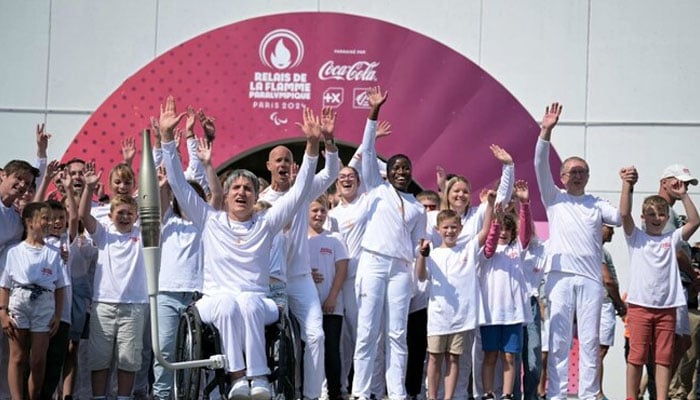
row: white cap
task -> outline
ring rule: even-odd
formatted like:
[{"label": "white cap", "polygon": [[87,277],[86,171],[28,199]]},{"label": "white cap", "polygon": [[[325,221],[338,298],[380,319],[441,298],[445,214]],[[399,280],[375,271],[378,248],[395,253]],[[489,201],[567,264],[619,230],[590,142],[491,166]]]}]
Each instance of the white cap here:
[{"label": "white cap", "polygon": [[661,179],[670,178],[672,177],[684,182],[688,182],[693,185],[698,185],[698,179],[692,176],[689,169],[683,165],[677,164],[673,164],[664,169]]}]

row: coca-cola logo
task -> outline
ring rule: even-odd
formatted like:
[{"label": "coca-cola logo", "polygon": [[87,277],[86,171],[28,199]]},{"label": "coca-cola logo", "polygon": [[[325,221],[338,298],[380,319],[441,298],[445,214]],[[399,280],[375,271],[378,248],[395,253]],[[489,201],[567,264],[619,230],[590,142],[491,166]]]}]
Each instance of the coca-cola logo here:
[{"label": "coca-cola logo", "polygon": [[381,63],[374,61],[358,61],[350,65],[336,65],[333,60],[329,60],[320,67],[318,75],[320,80],[335,80],[358,81],[377,81],[376,69]]},{"label": "coca-cola logo", "polygon": [[268,67],[282,70],[298,66],[302,61],[304,54],[304,46],[299,36],[293,31],[286,29],[278,29],[270,32],[261,40],[259,48],[259,56],[262,63]]}]

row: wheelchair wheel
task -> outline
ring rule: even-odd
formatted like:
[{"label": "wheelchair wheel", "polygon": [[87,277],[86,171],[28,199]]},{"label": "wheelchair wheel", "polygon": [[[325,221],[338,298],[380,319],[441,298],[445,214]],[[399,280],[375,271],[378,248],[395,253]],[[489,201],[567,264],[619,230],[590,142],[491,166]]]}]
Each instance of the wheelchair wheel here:
[{"label": "wheelchair wheel", "polygon": [[296,363],[295,359],[296,349],[295,339],[296,335],[294,331],[292,323],[288,316],[284,315],[275,328],[275,334],[271,337],[267,337],[268,358],[268,362],[271,373],[270,378],[274,391],[274,399],[285,399],[290,400],[296,398]]},{"label": "wheelchair wheel", "polygon": [[[175,361],[187,361],[200,359],[202,355],[202,335],[201,337],[202,324],[195,306],[190,306],[181,317],[178,329],[176,340],[174,356]],[[200,368],[188,368],[174,370],[174,385],[173,387],[175,399],[182,400],[193,400],[199,398],[201,372]]]}]

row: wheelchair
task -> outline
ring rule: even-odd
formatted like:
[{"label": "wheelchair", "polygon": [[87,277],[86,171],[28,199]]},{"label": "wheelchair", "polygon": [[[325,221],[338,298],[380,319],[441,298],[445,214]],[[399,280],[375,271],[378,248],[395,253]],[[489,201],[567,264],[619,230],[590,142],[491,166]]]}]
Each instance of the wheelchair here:
[{"label": "wheelchair", "polygon": [[[284,312],[277,323],[266,326],[265,330],[267,363],[271,372],[268,377],[272,391],[272,398],[277,400],[286,399],[291,400],[296,398],[295,366],[296,343],[298,329],[288,315]],[[220,336],[217,328],[210,324],[203,323],[195,306],[191,304],[181,316],[176,339],[174,354],[174,361],[188,361],[200,359],[206,359],[215,354],[222,354]],[[175,399],[180,400],[209,399],[212,392],[217,388],[222,398],[227,398],[228,390],[230,384],[227,372],[223,369],[209,370],[204,367],[174,370],[174,383],[173,390]],[[201,388],[203,381],[206,385]],[[202,392],[200,397],[200,387]]]}]

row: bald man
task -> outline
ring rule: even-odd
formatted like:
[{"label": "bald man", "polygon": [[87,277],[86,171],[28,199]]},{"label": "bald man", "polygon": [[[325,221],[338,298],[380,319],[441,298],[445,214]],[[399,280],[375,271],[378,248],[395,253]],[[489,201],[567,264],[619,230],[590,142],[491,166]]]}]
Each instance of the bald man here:
[{"label": "bald man", "polygon": [[[315,175],[311,189],[306,194],[298,209],[287,234],[289,247],[287,253],[287,290],[290,310],[300,324],[301,338],[305,343],[303,398],[314,399],[321,397],[322,384],[325,377],[324,362],[324,348],[323,315],[315,284],[312,279],[307,237],[309,207],[312,201],[325,192],[328,187],[336,180],[339,170],[339,159],[333,136],[333,129],[335,114],[331,109],[324,109],[321,124],[325,147],[325,168]],[[286,146],[277,146],[270,151],[266,165],[271,175],[270,186],[260,193],[260,198],[273,204],[288,191],[293,183],[293,155]]]}]

